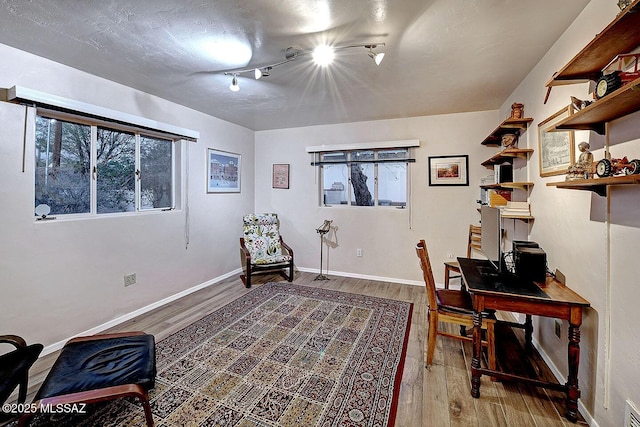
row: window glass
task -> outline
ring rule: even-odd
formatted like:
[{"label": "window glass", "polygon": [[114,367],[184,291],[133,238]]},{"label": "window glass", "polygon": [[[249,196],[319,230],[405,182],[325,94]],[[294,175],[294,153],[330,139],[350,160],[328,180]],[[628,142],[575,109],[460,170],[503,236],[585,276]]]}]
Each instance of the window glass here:
[{"label": "window glass", "polygon": [[404,160],[408,159],[408,149],[402,149],[378,150],[378,160],[393,160],[395,159],[400,160]]},{"label": "window glass", "polygon": [[103,128],[98,128],[96,157],[97,161],[97,213],[131,212],[135,210],[135,135],[115,130]]},{"label": "window glass", "polygon": [[91,170],[90,166],[91,140],[91,130],[90,126],[38,116],[36,120],[35,165],[35,206],[46,204],[51,208],[50,215],[84,213],[90,212],[91,202]]},{"label": "window glass", "polygon": [[324,205],[346,205],[348,202],[348,196],[347,192],[348,186],[348,165],[344,164],[326,165],[322,166],[323,184],[323,199],[322,201]]},{"label": "window glass", "polygon": [[156,209],[171,209],[175,203],[174,149],[176,141],[159,133],[153,136],[116,125],[92,123],[87,118],[78,118],[79,124],[65,116],[64,120],[56,119],[56,112],[36,115],[35,150],[35,207],[43,203],[51,208],[48,216],[79,213],[88,214],[120,213]]},{"label": "window glass", "polygon": [[353,191],[352,204],[358,206],[374,206],[375,185],[375,165],[372,163],[363,163],[365,164],[352,163],[350,167],[350,179],[352,191]]},{"label": "window glass", "polygon": [[172,146],[173,142],[169,140],[159,139],[146,136],[140,136],[140,195],[141,199],[140,206],[141,209],[149,209],[168,208],[172,207]]},{"label": "window glass", "polygon": [[381,206],[406,206],[407,198],[407,163],[394,163],[382,163],[378,164],[378,204]]}]

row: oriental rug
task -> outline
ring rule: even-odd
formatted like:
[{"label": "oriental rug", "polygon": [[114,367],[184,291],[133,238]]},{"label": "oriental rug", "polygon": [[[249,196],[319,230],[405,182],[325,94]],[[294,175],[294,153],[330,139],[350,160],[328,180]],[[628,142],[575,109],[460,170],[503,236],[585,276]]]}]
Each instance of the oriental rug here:
[{"label": "oriental rug", "polygon": [[[156,350],[158,372],[155,389],[151,393],[151,406],[156,426],[328,426],[393,426],[412,313],[412,303],[289,284],[267,283],[157,343]],[[134,400],[123,399],[109,404],[96,405],[91,415],[57,420],[55,425],[108,426],[145,426],[142,404]],[[31,425],[49,425],[43,417],[38,417]]]}]

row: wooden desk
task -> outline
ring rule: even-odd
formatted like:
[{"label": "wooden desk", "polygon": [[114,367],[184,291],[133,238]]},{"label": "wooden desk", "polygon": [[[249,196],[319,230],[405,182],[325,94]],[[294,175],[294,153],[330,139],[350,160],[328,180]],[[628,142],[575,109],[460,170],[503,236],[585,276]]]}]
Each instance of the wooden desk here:
[{"label": "wooden desk", "polygon": [[[488,261],[458,257],[461,273],[473,300],[474,317],[471,395],[477,399],[480,395],[480,378],[482,374],[489,375],[498,379],[524,382],[536,386],[560,390],[566,392],[566,418],[573,422],[577,420],[577,401],[580,396],[580,390],[578,386],[578,373],[580,350],[580,326],[582,322],[582,309],[591,305],[588,301],[564,285],[548,276],[545,284],[530,282],[507,281],[505,275],[491,274],[492,268]],[[500,310],[563,319],[569,321],[568,366],[568,376],[566,384],[562,385],[488,369],[481,367],[482,348],[481,343],[481,332],[482,312],[486,309]]]}]

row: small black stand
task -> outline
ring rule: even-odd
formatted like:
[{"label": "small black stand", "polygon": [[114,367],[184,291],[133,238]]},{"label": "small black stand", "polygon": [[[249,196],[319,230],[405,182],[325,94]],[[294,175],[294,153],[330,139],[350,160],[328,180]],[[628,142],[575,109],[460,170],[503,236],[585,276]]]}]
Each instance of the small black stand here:
[{"label": "small black stand", "polygon": [[323,258],[323,241],[324,235],[326,235],[330,229],[332,221],[330,220],[324,220],[324,223],[320,227],[316,229],[317,232],[320,236],[320,249],[321,247],[320,256],[320,274],[313,281],[322,280],[330,280],[330,278],[322,274]]}]

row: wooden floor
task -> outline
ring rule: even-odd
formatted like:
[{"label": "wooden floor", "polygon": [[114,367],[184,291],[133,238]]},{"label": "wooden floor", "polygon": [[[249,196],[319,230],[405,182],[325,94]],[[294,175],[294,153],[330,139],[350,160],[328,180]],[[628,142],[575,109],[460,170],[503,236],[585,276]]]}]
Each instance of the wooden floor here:
[{"label": "wooden floor", "polygon": [[[341,291],[414,302],[414,306],[408,346],[395,426],[399,427],[496,426],[569,426],[574,425],[564,418],[564,395],[554,391],[507,383],[491,382],[489,378],[482,376],[481,396],[478,400],[470,396],[470,379],[471,345],[447,337],[439,337],[433,365],[427,370],[424,365],[424,347],[426,335],[426,302],[424,287],[333,276],[330,281],[313,281],[317,274],[298,272],[294,281],[298,285],[322,287]],[[242,284],[239,278],[230,278],[113,328],[109,332],[142,330],[155,335],[157,341],[162,339],[239,297],[249,291]],[[29,403],[56,356],[52,354],[40,359],[31,371]],[[538,374],[550,379],[551,373],[539,356],[535,354],[529,357]],[[283,280],[280,276],[258,276],[252,279],[255,287],[270,280]]]}]

